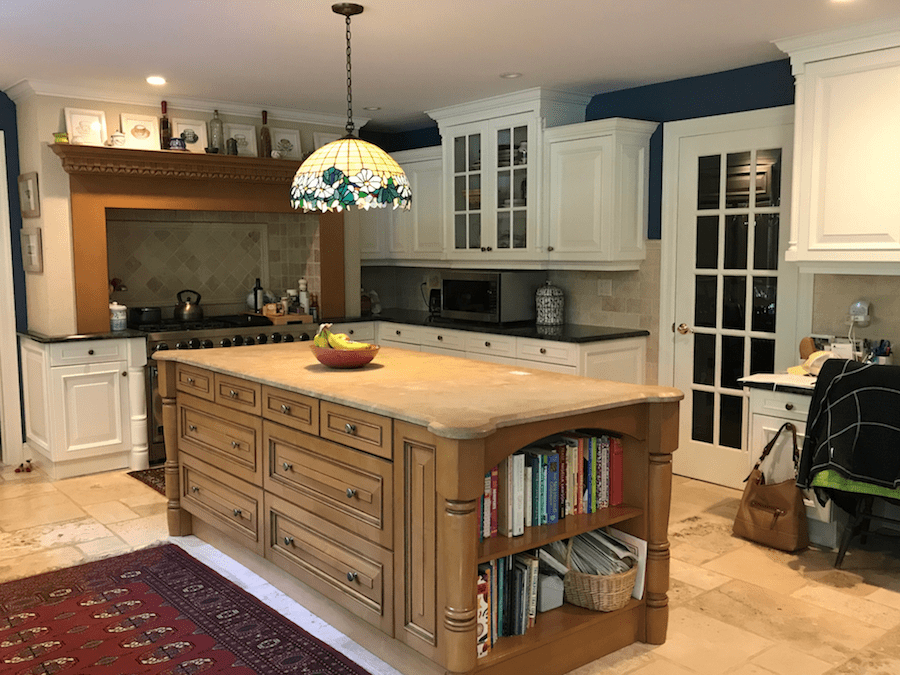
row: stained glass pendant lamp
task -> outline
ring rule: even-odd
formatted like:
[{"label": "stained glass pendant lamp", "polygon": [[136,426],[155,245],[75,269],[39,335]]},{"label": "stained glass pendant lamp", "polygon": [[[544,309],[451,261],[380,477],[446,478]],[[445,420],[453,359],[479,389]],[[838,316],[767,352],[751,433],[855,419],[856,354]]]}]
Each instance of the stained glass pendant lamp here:
[{"label": "stained glass pendant lamp", "polygon": [[351,3],[332,4],[333,11],[346,17],[347,90],[348,116],[346,127],[347,135],[316,150],[301,164],[294,178],[291,189],[291,203],[294,208],[309,211],[340,211],[353,205],[366,210],[376,207],[410,208],[411,192],[407,177],[395,160],[378,147],[353,135],[351,75],[350,17],[363,12],[363,6]]}]

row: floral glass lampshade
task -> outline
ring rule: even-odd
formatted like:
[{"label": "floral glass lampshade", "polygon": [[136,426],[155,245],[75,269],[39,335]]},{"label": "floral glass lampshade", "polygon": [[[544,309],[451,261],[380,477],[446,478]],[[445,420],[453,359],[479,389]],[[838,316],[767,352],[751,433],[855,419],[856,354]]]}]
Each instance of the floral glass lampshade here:
[{"label": "floral glass lampshade", "polygon": [[311,154],[300,166],[294,178],[291,189],[291,203],[294,208],[310,211],[341,210],[355,205],[366,210],[375,207],[381,208],[391,205],[395,208],[410,209],[411,191],[407,177],[396,161],[378,147],[351,135],[323,146]]}]

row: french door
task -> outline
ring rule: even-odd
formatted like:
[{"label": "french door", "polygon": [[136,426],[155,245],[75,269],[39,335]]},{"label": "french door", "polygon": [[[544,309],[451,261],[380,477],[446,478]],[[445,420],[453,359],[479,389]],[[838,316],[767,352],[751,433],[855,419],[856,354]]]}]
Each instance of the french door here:
[{"label": "french door", "polygon": [[695,132],[667,134],[665,142],[678,144],[667,153],[678,161],[664,171],[677,170],[677,177],[664,198],[676,201],[667,205],[675,219],[673,322],[671,328],[672,384],[686,394],[681,406],[679,449],[672,460],[675,473],[731,487],[741,487],[750,465],[746,443],[746,401],[739,378],[752,373],[775,372],[795,362],[796,343],[792,307],[796,302],[796,268],[783,260],[789,237],[789,192],[791,181],[793,120],[790,108],[775,115],[769,111],[706,118],[710,122],[689,121]]}]

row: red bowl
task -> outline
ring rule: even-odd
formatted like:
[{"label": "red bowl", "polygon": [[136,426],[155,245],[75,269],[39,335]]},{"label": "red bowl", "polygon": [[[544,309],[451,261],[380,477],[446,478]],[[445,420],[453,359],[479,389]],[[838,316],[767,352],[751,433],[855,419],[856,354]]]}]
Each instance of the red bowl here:
[{"label": "red bowl", "polygon": [[380,348],[376,345],[370,345],[367,349],[349,350],[335,349],[310,345],[310,349],[320,363],[331,368],[339,368],[346,369],[359,368],[372,361]]}]

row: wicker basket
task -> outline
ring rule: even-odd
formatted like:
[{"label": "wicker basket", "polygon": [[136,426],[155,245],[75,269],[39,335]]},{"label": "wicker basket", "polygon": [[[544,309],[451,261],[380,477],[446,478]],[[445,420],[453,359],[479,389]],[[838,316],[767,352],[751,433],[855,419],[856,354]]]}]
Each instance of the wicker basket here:
[{"label": "wicker basket", "polygon": [[[626,606],[632,595],[637,574],[637,566],[631,561],[632,567],[626,572],[609,575],[594,575],[583,573],[570,569],[564,576],[564,595],[566,602],[592,610],[608,612],[617,610]],[[571,555],[572,540],[570,539],[567,552],[567,563]]]}]

